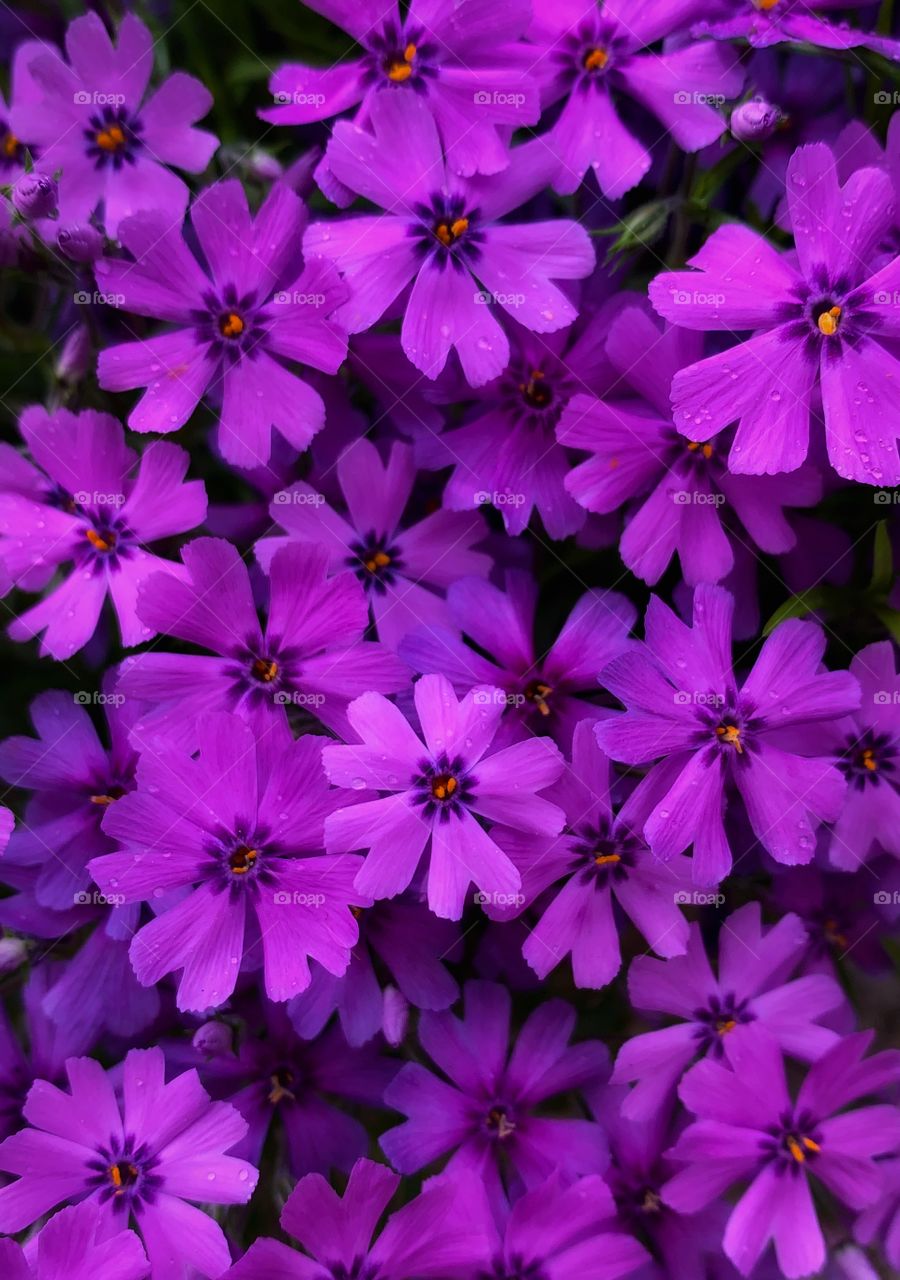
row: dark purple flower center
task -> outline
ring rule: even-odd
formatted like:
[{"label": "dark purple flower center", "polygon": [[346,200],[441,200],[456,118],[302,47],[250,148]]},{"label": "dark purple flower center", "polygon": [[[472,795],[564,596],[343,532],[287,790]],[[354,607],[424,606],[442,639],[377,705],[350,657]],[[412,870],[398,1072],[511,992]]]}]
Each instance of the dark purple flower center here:
[{"label": "dark purple flower center", "polygon": [[625,828],[617,829],[607,818],[601,818],[598,823],[581,825],[573,833],[572,854],[575,860],[580,884],[592,884],[597,889],[610,887],[612,883],[625,881],[638,856],[646,847]]},{"label": "dark purple flower center", "polygon": [[548,1280],[548,1275],[541,1261],[528,1261],[520,1253],[512,1252],[506,1257],[501,1255],[494,1258],[489,1271],[480,1271],[477,1276],[477,1280]]},{"label": "dark purple flower center", "polygon": [[83,131],[87,144],[87,153],[94,161],[96,168],[101,169],[110,167],[120,171],[126,164],[133,165],[136,161],[136,154],[143,145],[140,136],[144,128],[137,116],[131,116],[124,106],[104,105],[101,109],[90,116],[88,125]]},{"label": "dark purple flower center", "polygon": [[714,1057],[721,1057],[724,1052],[724,1038],[739,1025],[755,1021],[756,1016],[747,999],[738,1000],[733,993],[712,996],[707,1006],[696,1010],[693,1015],[695,1039],[700,1042],[700,1049]]},{"label": "dark purple flower center", "polygon": [[112,784],[101,791],[90,794],[89,799],[90,803],[104,808],[108,806],[124,796],[127,792],[125,787],[117,784]]},{"label": "dark purple flower center", "polygon": [[379,1265],[371,1262],[365,1257],[354,1258],[352,1263],[348,1266],[342,1262],[335,1262],[326,1264],[330,1273],[331,1280],[377,1280],[382,1273]]},{"label": "dark purple flower center", "polygon": [[867,730],[862,734],[848,739],[837,764],[853,788],[861,790],[885,784],[897,786],[897,745],[889,734]]},{"label": "dark purple flower center", "polygon": [[[200,879],[210,882],[215,891],[224,891],[233,899],[247,892],[255,897],[264,889],[268,892],[275,891],[276,903],[282,900],[277,891],[279,852],[271,843],[268,830],[259,826],[253,827],[249,824],[242,824],[233,832],[222,831],[208,835],[206,850],[210,860],[201,867]],[[291,894],[285,894],[285,901],[291,902]]]},{"label": "dark purple flower center", "polygon": [[493,1103],[484,1118],[484,1128],[489,1137],[494,1141],[503,1142],[511,1138],[517,1128],[512,1109],[508,1105],[501,1103]]},{"label": "dark purple flower center", "polygon": [[557,41],[549,55],[556,67],[558,77],[568,93],[576,89],[585,93],[604,84],[606,77],[613,68],[617,57],[630,51],[629,46],[635,44],[615,21],[605,18],[601,12],[590,15],[576,28]]},{"label": "dark purple flower center", "polygon": [[549,700],[554,690],[551,686],[539,677],[528,682],[522,690],[522,694],[530,708],[537,710],[543,716],[549,716],[553,710]]},{"label": "dark purple flower center", "polygon": [[[541,356],[539,361],[534,353],[514,354],[500,384],[500,393],[504,410],[515,424],[522,423],[531,427],[551,428],[555,426],[567,401],[576,389],[575,379],[562,363],[552,356]],[[548,449],[552,444],[552,435],[548,440]]]},{"label": "dark purple flower center", "polygon": [[101,512],[90,516],[82,531],[83,540],[76,547],[74,559],[77,564],[92,573],[97,573],[107,569],[114,571],[120,569],[122,560],[130,558],[133,549],[134,535],[121,518]]},{"label": "dark purple flower center", "polygon": [[415,238],[420,254],[431,258],[441,267],[450,264],[459,268],[465,263],[471,266],[480,257],[483,234],[478,230],[479,210],[466,207],[462,196],[447,197],[439,192],[432,196],[429,204],[418,204],[413,208],[417,221],[410,226],[410,234]]},{"label": "dark purple flower center", "polygon": [[123,1140],[116,1140],[98,1150],[95,1157],[88,1162],[88,1185],[95,1190],[101,1203],[112,1201],[113,1210],[128,1213],[140,1203],[153,1203],[164,1182],[155,1171],[158,1161],[146,1144],[137,1145],[134,1136],[128,1136]]},{"label": "dark purple flower center", "polygon": [[295,1072],[291,1067],[282,1066],[275,1069],[269,1077],[269,1084],[268,1101],[274,1106],[284,1101],[296,1101],[297,1077]]},{"label": "dark purple flower center", "polygon": [[377,536],[373,530],[362,540],[352,543],[350,548],[351,554],[345,562],[351,568],[367,590],[384,595],[388,586],[392,585],[404,567],[398,547]]},{"label": "dark purple flower center", "polygon": [[436,818],[440,821],[448,821],[452,815],[459,817],[472,798],[476,780],[467,772],[462,758],[458,756],[451,759],[445,751],[432,761],[421,761],[418,772],[411,781],[413,803],[422,806],[424,818]]},{"label": "dark purple flower center", "polygon": [[767,1135],[761,1142],[765,1161],[775,1164],[777,1173],[798,1177],[806,1164],[814,1162],[822,1148],[822,1134],[812,1114],[806,1111],[797,1113],[787,1112],[780,1117],[779,1123],[768,1128]]},{"label": "dark purple flower center", "polygon": [[0,119],[0,170],[16,168],[22,164],[24,159],[24,147],[7,123]]},{"label": "dark purple flower center", "polygon": [[227,285],[218,293],[211,290],[203,297],[204,307],[191,313],[197,341],[212,348],[213,353],[231,364],[243,358],[251,358],[264,342],[268,332],[270,317],[268,311],[261,305],[256,290],[239,295],[235,285]]},{"label": "dark purple flower center", "polygon": [[388,21],[378,30],[369,34],[366,40],[367,55],[364,61],[363,79],[365,84],[382,88],[407,87],[420,94],[427,92],[428,81],[436,78],[438,68],[436,64],[440,51],[425,29],[413,24],[406,26],[395,21]]}]

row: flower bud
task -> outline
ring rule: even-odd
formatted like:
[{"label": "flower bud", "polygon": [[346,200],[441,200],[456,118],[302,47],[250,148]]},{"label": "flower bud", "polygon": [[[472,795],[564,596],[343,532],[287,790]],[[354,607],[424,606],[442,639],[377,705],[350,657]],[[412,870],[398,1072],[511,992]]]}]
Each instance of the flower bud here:
[{"label": "flower bud", "polygon": [[732,113],[730,123],[731,134],[738,140],[747,143],[765,141],[774,133],[782,118],[782,114],[779,108],[759,98],[740,104]]},{"label": "flower bud", "polygon": [[215,1057],[229,1055],[233,1052],[233,1036],[231,1027],[223,1022],[213,1019],[203,1024],[195,1033],[192,1040],[193,1047],[203,1054],[208,1057]]},{"label": "flower bud", "polygon": [[388,984],[383,991],[383,1032],[388,1043],[394,1047],[398,1047],[403,1040],[406,1033],[409,1011],[408,1001],[396,987]]},{"label": "flower bud", "polygon": [[103,253],[103,237],[97,229],[88,223],[72,225],[59,230],[57,238],[58,247],[65,257],[78,264],[91,264]]},{"label": "flower bud", "polygon": [[51,175],[35,172],[22,174],[16,181],[12,190],[12,204],[22,218],[32,220],[52,216],[58,209],[58,188],[56,182]]},{"label": "flower bud", "polygon": [[25,942],[19,938],[11,936],[7,936],[0,939],[0,974],[9,973],[20,967],[25,961],[27,957],[27,950]]}]

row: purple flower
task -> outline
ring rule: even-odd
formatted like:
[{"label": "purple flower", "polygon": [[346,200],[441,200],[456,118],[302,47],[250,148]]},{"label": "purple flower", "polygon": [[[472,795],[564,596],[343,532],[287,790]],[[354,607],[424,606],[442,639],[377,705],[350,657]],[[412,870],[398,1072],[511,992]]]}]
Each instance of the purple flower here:
[{"label": "purple flower", "polygon": [[385,1102],[407,1116],[407,1121],[383,1135],[380,1144],[397,1170],[411,1174],[452,1152],[447,1171],[483,1183],[495,1213],[524,1192],[535,1188],[557,1169],[565,1180],[603,1171],[609,1158],[602,1127],[587,1119],[561,1118],[545,1114],[548,1100],[603,1078],[608,1070],[606,1050],[598,1040],[569,1045],[576,1014],[564,1001],[543,1002],[525,1021],[509,1053],[510,994],[503,986],[474,980],[465,985],[465,1018],[446,1013],[423,1013],[418,1027],[422,1046],[447,1080],[417,1063],[407,1063],[385,1093]]},{"label": "purple flower", "polygon": [[358,106],[360,124],[367,122],[376,97],[390,92],[405,108],[412,97],[426,104],[433,114],[451,170],[459,174],[494,173],[505,168],[509,159],[504,139],[508,128],[536,124],[541,114],[537,88],[528,71],[533,60],[528,49],[517,44],[530,20],[530,5],[520,0],[472,0],[439,7],[426,0],[414,0],[405,11],[390,1],[369,14],[339,0],[315,0],[307,6],[328,18],[357,41],[362,56],[322,69],[289,63],[276,72],[269,83],[276,106],[260,112],[262,118],[276,124],[299,125],[321,120]]},{"label": "purple flower", "polygon": [[235,1109],[226,1103],[212,1102],[193,1071],[165,1083],[162,1050],[130,1050],[123,1065],[121,1101],[108,1074],[91,1058],[70,1058],[66,1065],[70,1094],[41,1079],[29,1091],[23,1115],[30,1125],[0,1143],[0,1168],[19,1179],[0,1190],[0,1231],[17,1232],[62,1202],[89,1200],[99,1207],[104,1237],[122,1231],[133,1221],[147,1249],[153,1280],[173,1280],[195,1271],[213,1280],[230,1264],[229,1251],[221,1226],[191,1203],[239,1204],[248,1202],[257,1182],[256,1168],[225,1153],[243,1136],[247,1125]]},{"label": "purple flower", "polygon": [[303,244],[312,259],[329,258],[339,266],[353,294],[336,316],[354,334],[371,327],[411,282],[401,333],[402,347],[410,361],[429,378],[435,378],[445,366],[451,348],[456,348],[467,382],[478,387],[501,373],[509,361],[509,338],[493,311],[496,304],[529,330],[548,334],[573,322],[578,311],[554,281],[580,279],[591,273],[596,255],[585,229],[566,218],[510,226],[496,221],[537,194],[545,184],[553,156],[540,140],[513,150],[509,168],[498,177],[461,179],[446,169],[437,128],[427,107],[418,97],[391,93],[375,96],[371,108],[372,134],[346,122],[336,124],[326,157],[340,181],[387,212],[311,224]]},{"label": "purple flower", "polygon": [[[600,399],[581,393],[571,398],[556,429],[560,442],[593,455],[569,472],[564,483],[575,500],[590,511],[607,515],[633,499],[634,504],[621,539],[619,551],[627,568],[652,585],[658,581],[677,552],[686,583],[717,582],[729,574],[746,539],[768,553],[781,554],[793,548],[797,537],[784,515],[785,506],[812,506],[820,499],[822,486],[817,470],[808,465],[788,478],[732,476],[722,460],[728,446],[724,438],[703,444],[680,435],[672,423],[669,393],[673,375],[702,355],[702,341],[686,331],[659,326],[643,308],[629,307],[617,315],[607,345],[607,354],[619,374],[618,396]],[[734,530],[730,514],[739,522]]]},{"label": "purple flower", "polygon": [[815,826],[838,817],[847,785],[840,770],[821,755],[822,742],[808,726],[842,717],[860,705],[859,685],[852,674],[822,670],[826,636],[814,622],[785,620],[770,634],[746,679],[739,685],[732,669],[731,650],[732,595],[720,587],[699,586],[694,593],[692,628],[684,624],[658,597],[652,597],[645,617],[645,647],[616,659],[603,671],[603,683],[627,705],[625,715],[596,723],[599,744],[614,759],[633,765],[657,761],[632,798],[636,808],[645,807],[644,834],[655,854],[667,858],[693,844],[693,872],[698,884],[716,884],[730,871],[732,855],[724,824],[727,783],[736,786],[755,836],[776,861],[792,864],[809,862],[815,853]]},{"label": "purple flower", "polygon": [[650,1263],[649,1254],[635,1239],[618,1229],[615,1206],[609,1188],[601,1177],[594,1175],[581,1178],[570,1184],[556,1173],[521,1196],[510,1210],[502,1237],[495,1227],[489,1229],[489,1243],[492,1255],[491,1267],[478,1274],[477,1280],[513,1280],[518,1277],[535,1278],[550,1276],[555,1280],[614,1280]]},{"label": "purple flower", "polygon": [[361,902],[352,881],[362,862],[358,857],[320,857],[323,820],[335,805],[321,766],[321,744],[308,737],[289,744],[273,733],[256,740],[251,728],[238,716],[212,712],[200,722],[198,759],[167,742],[160,753],[144,752],[137,767],[138,788],[109,809],[103,827],[121,849],[91,860],[90,871],[103,891],[125,902],[157,902],[162,912],[136,933],[129,949],[136,976],[143,985],[158,983],[165,974],[179,970],[178,1007],[199,1012],[223,1003],[233,992],[242,963],[249,958],[262,970],[269,999],[283,1001],[309,986],[311,956],[333,974],[345,972],[358,931],[349,905]]},{"label": "purple flower", "polygon": [[104,1215],[96,1203],[89,1201],[65,1209],[54,1215],[37,1236],[31,1248],[25,1249],[10,1239],[0,1241],[0,1266],[8,1280],[141,1280],[148,1274],[150,1267],[139,1237],[131,1230],[117,1230],[111,1235],[105,1230]]},{"label": "purple flower", "polygon": [[282,183],[275,184],[253,219],[240,182],[230,179],[204,189],[191,206],[191,225],[206,265],[202,265],[171,218],[154,211],[134,216],[121,225],[118,236],[135,261],[101,259],[95,267],[100,288],[123,310],[162,319],[175,327],[167,333],[106,349],[99,357],[98,376],[102,387],[114,391],[148,388],[128,418],[133,430],[171,432],[184,425],[208,390],[221,388],[218,442],[223,456],[234,465],[250,469],[269,460],[273,425],[300,452],[325,422],[321,396],[288,367],[297,362],[335,374],[346,354],[346,336],[331,316],[348,294],[333,268],[321,258],[305,266],[299,246],[307,215],[302,201]]},{"label": "purple flower", "polygon": [[[581,721],[574,732],[571,764],[558,783],[555,794],[566,814],[567,823],[560,836],[549,838],[498,829],[494,835],[522,876],[521,911],[539,900],[546,907],[524,942],[523,956],[542,980],[570,953],[576,987],[601,988],[612,980],[621,967],[617,915],[622,911],[659,955],[667,957],[683,954],[688,941],[688,925],[677,903],[690,898],[691,861],[680,855],[665,863],[651,853],[641,835],[629,828],[627,808],[615,815],[612,805],[609,762],[596,743],[592,721]],[[541,900],[541,895],[553,886],[557,891]]]},{"label": "purple flower", "polygon": [[275,549],[295,543],[318,545],[327,556],[330,572],[350,567],[363,585],[380,639],[393,650],[415,625],[435,626],[449,622],[443,594],[456,578],[469,574],[487,575],[491,563],[488,556],[470,549],[488,534],[482,516],[440,510],[413,524],[402,521],[417,478],[411,447],[398,441],[392,445],[387,466],[383,465],[377,447],[362,436],[341,454],[335,472],[347,509],[346,518],[337,513],[317,491],[303,481],[277,493],[268,511],[284,527],[287,536],[267,537],[256,544],[257,556],[266,568]]},{"label": "purple flower", "polygon": [[770,1033],[790,1056],[812,1062],[836,1043],[837,1035],[817,1021],[842,1003],[842,990],[834,979],[821,973],[788,980],[804,956],[807,940],[805,928],[797,915],[787,914],[764,932],[758,903],[751,903],[728,916],[719,935],[718,976],[713,973],[696,923],[690,926],[686,955],[662,961],[639,955],[631,965],[628,981],[629,999],[636,1008],[679,1018],[675,1025],[633,1037],[625,1043],[616,1060],[613,1080],[635,1085],[623,1105],[623,1116],[646,1122],[670,1097],[679,1079],[698,1054],[720,1058],[733,1033],[744,1027],[750,1034]]},{"label": "purple flower", "polygon": [[726,1041],[724,1062],[708,1059],[696,1065],[683,1081],[679,1092],[686,1107],[698,1117],[682,1134],[669,1156],[685,1165],[663,1188],[663,1199],[680,1213],[694,1213],[737,1182],[750,1182],[728,1219],[723,1242],[724,1252],[744,1277],[749,1275],[771,1239],[782,1274],[790,1280],[819,1271],[825,1263],[825,1245],[811,1191],[811,1181],[820,1182],[839,1201],[858,1211],[878,1200],[883,1184],[877,1157],[894,1153],[900,1145],[900,1111],[893,1105],[873,1105],[846,1111],[847,1105],[895,1086],[900,1082],[900,1051],[888,1051],[863,1059],[873,1033],[865,1032],[845,1037],[810,1068],[794,1100],[788,1091],[781,1054],[774,1040],[737,1034]]},{"label": "purple flower", "polygon": [[536,72],[541,82],[544,107],[563,102],[557,120],[545,137],[545,145],[557,157],[556,189],[563,194],[576,191],[588,170],[593,169],[603,195],[616,199],[638,184],[650,167],[652,156],[619,115],[619,96],[631,99],[647,110],[682,149],[693,152],[717,140],[727,123],[711,103],[738,95],[744,78],[731,52],[711,43],[688,43],[660,54],[649,52],[650,45],[682,31],[699,7],[695,0],[647,0],[639,6],[609,2],[585,5],[572,0],[535,0],[531,38],[540,48]]},{"label": "purple flower", "polygon": [[831,149],[820,143],[797,148],[788,166],[787,193],[797,258],[779,252],[764,237],[737,223],[719,228],[689,264],[697,270],[663,273],[650,283],[650,301],[673,324],[699,330],[756,331],[752,338],[676,373],[672,388],[675,426],[691,439],[701,443],[738,418],[728,461],[731,471],[753,475],[795,471],[807,456],[814,392],[821,389],[829,461],[840,476],[874,485],[900,482],[900,464],[894,430],[900,363],[885,344],[900,338],[900,256],[885,265],[875,250],[893,224],[893,194],[890,178],[882,169],[861,168],[841,187]]},{"label": "purple flower", "polygon": [[123,18],[114,47],[99,16],[92,12],[71,22],[66,35],[67,63],[55,50],[35,48],[27,69],[43,92],[41,101],[15,99],[11,122],[15,134],[27,145],[39,149],[41,168],[47,172],[61,171],[60,210],[63,222],[86,221],[101,204],[107,233],[116,237],[122,219],[139,210],[156,209],[169,221],[182,213],[188,201],[188,189],[167,165],[198,173],[205,169],[218,145],[216,136],[191,126],[211,109],[212,97],[199,81],[179,71],[172,75],[145,101],[145,97],[153,66],[153,39],[147,27],[131,14]]},{"label": "purple flower", "polygon": [[424,675],[415,684],[415,706],[425,744],[396,706],[378,693],[366,693],[350,705],[347,719],[360,740],[357,744],[324,747],[323,758],[330,781],[341,787],[387,793],[337,810],[326,820],[326,847],[331,854],[367,848],[368,854],[355,882],[358,893],[377,898],[394,897],[408,887],[427,848],[431,851],[427,879],[428,906],[438,917],[460,919],[469,884],[503,901],[520,888],[519,874],[479,819],[507,824],[516,829],[552,835],[562,828],[563,811],[537,793],[556,782],[565,764],[555,744],[549,738],[535,738],[490,752],[507,699],[500,689],[475,688],[458,702],[448,679],[442,675]]},{"label": "purple flower", "polygon": [[268,1280],[275,1275],[287,1280],[395,1280],[414,1275],[425,1280],[455,1280],[472,1275],[472,1268],[485,1261],[487,1218],[463,1180],[448,1177],[430,1180],[418,1195],[389,1216],[379,1232],[378,1224],[402,1181],[390,1170],[367,1159],[359,1159],[353,1167],[343,1198],[317,1173],[307,1175],[295,1186],[279,1218],[284,1231],[304,1245],[304,1254],[272,1238],[259,1238],[227,1274],[227,1280]]},{"label": "purple flower", "polygon": [[566,450],[557,445],[553,430],[571,396],[579,389],[594,387],[608,370],[602,347],[609,318],[602,309],[600,315],[552,334],[536,335],[509,321],[506,326],[511,351],[509,364],[503,373],[475,393],[457,378],[439,392],[447,401],[475,400],[460,426],[440,433],[419,432],[416,455],[422,464],[434,468],[454,467],[443,493],[443,506],[457,511],[492,505],[501,513],[507,534],[523,534],[535,509],[551,539],[562,539],[578,531],[584,523],[584,514],[563,487],[570,465]]},{"label": "purple flower", "polygon": [[181,568],[147,551],[145,544],[192,529],[204,520],[207,504],[203,482],[184,481],[189,455],[173,444],[152,441],[138,459],[125,443],[124,431],[116,419],[89,409],[77,414],[61,408],[51,414],[36,405],[23,411],[19,427],[31,454],[45,475],[32,474],[25,483],[39,485],[29,493],[16,472],[0,492],[0,556],[12,578],[31,590],[30,574],[71,564],[72,570],[45,598],[10,623],[9,634],[20,642],[44,633],[39,652],[64,660],[86,645],[94,633],[107,595],[115,608],[123,645],[132,647],[154,634],[136,615],[135,600],[140,582],[163,567],[178,575]]},{"label": "purple flower", "polygon": [[692,33],[695,37],[710,36],[720,40],[746,39],[753,48],[766,48],[786,42],[794,42],[831,50],[844,50],[862,47],[874,50],[894,59],[900,58],[900,43],[895,40],[849,27],[846,22],[836,25],[819,16],[816,10],[871,8],[868,0],[748,0],[718,0],[713,8],[713,17],[693,24]]},{"label": "purple flower", "polygon": [[[402,999],[420,1009],[443,1010],[455,1002],[459,993],[457,983],[442,963],[459,941],[459,930],[453,923],[435,918],[421,902],[395,899],[358,912],[360,941],[353,951],[347,972],[338,979],[317,966],[308,990],[291,1001],[287,1009],[294,1027],[305,1039],[316,1036],[336,1010],[346,1041],[353,1046],[363,1044],[389,1025],[392,1013],[390,991],[398,991]],[[385,969],[397,987],[383,984],[379,976]]]},{"label": "purple flower", "polygon": [[279,1130],[290,1171],[295,1178],[314,1172],[328,1175],[334,1168],[348,1173],[354,1162],[368,1150],[370,1140],[365,1127],[352,1113],[353,1104],[369,1109],[381,1109],[384,1090],[397,1072],[397,1064],[384,1056],[376,1045],[349,1048],[339,1028],[334,1025],[313,1041],[301,1041],[294,1033],[283,1006],[257,1003],[252,1030],[242,1028],[236,1053],[210,1059],[177,1043],[166,1048],[173,1063],[196,1066],[211,1096],[229,1101],[247,1120],[248,1132],[234,1149],[234,1154],[259,1165],[268,1135]]},{"label": "purple flower", "polygon": [[854,1238],[862,1244],[870,1245],[881,1239],[888,1263],[896,1270],[900,1271],[900,1157],[879,1161],[879,1168],[883,1181],[884,1189],[879,1199],[861,1211],[854,1225]]},{"label": "purple flower", "polygon": [[364,590],[349,572],[328,578],[328,554],[322,547],[292,544],[277,550],[269,565],[269,597],[265,628],[259,622],[247,565],[236,549],[224,539],[200,538],[183,547],[184,578],[161,574],[144,584],[137,606],[147,625],[216,654],[143,653],[122,665],[118,691],[153,708],[139,720],[135,731],[144,739],[161,733],[190,743],[197,717],[210,710],[229,710],[247,719],[261,736],[274,730],[286,736],[288,706],[300,707],[336,729],[346,728],[346,703],[364,691],[395,692],[408,683],[408,669],[380,644],[362,639],[369,618]]},{"label": "purple flower", "polygon": [[106,809],[132,788],[136,756],[128,738],[133,717],[121,698],[109,692],[113,680],[108,680],[106,690],[95,697],[104,706],[111,747],[103,745],[84,705],[93,697],[50,690],[39,695],[31,705],[31,717],[37,737],[11,736],[0,744],[0,776],[12,787],[33,792],[25,810],[25,820],[12,835],[5,857],[13,863],[39,869],[34,891],[38,903],[51,910],[64,911],[79,903],[92,884],[86,866],[91,858],[110,851],[113,845],[101,830],[101,821]]},{"label": "purple flower", "polygon": [[470,578],[452,583],[447,596],[454,629],[434,627],[413,632],[401,647],[401,655],[417,670],[441,670],[461,693],[476,683],[490,684],[504,691],[507,711],[503,730],[516,739],[547,732],[568,752],[576,724],[583,718],[610,714],[584,695],[601,693],[600,674],[610,661],[630,648],[628,633],[636,618],[633,604],[614,591],[587,591],[572,610],[554,642],[545,651],[535,640],[538,600],[533,576],[521,570],[507,571],[505,592],[488,581]]}]

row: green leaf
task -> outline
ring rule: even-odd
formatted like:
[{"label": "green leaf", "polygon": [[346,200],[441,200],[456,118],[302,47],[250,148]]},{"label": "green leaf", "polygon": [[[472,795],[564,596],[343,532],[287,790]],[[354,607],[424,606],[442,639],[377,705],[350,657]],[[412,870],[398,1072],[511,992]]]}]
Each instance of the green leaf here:
[{"label": "green leaf", "polygon": [[607,233],[617,235],[607,253],[606,262],[618,254],[645,248],[657,242],[665,231],[669,216],[678,203],[677,197],[667,197],[641,206],[629,214],[616,227]]},{"label": "green leaf", "polygon": [[791,618],[802,618],[821,608],[828,608],[835,600],[836,593],[833,588],[826,586],[818,586],[790,598],[773,613],[763,629],[763,635],[768,636],[782,622]]},{"label": "green leaf", "polygon": [[889,632],[895,641],[900,645],[900,611],[895,609],[883,608],[875,611],[877,617]]},{"label": "green leaf", "polygon": [[894,584],[893,559],[893,553],[886,521],[880,521],[876,527],[873,554],[873,573],[869,588],[869,594],[879,599],[885,599]]}]

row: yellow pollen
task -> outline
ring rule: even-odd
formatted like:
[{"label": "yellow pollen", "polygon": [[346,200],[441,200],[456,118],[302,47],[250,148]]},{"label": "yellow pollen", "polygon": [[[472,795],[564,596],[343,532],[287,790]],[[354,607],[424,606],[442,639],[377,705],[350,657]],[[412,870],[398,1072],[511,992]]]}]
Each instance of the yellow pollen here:
[{"label": "yellow pollen", "polygon": [[394,82],[405,82],[412,74],[413,69],[412,65],[416,52],[416,47],[415,43],[409,43],[404,50],[402,60],[395,60],[390,63],[387,72],[388,78]]},{"label": "yellow pollen", "polygon": [[742,754],[743,748],[740,737],[740,729],[734,725],[718,725],[715,731],[724,744],[734,746],[738,754]]},{"label": "yellow pollen", "polygon": [[7,158],[13,158],[19,145],[19,139],[11,132],[7,132],[3,138],[2,149]]},{"label": "yellow pollen", "polygon": [[266,683],[272,682],[276,677],[278,673],[278,665],[274,660],[262,658],[258,658],[254,662],[252,666],[253,673],[257,678]]},{"label": "yellow pollen", "polygon": [[548,700],[553,691],[552,686],[540,681],[535,681],[526,686],[524,693],[525,698],[534,704],[541,715],[548,716],[552,713]]},{"label": "yellow pollen", "polygon": [[463,235],[468,228],[469,224],[467,217],[457,218],[450,226],[445,222],[439,223],[435,229],[435,235],[445,247],[449,247],[457,239]]},{"label": "yellow pollen", "polygon": [[431,784],[431,791],[434,798],[442,801],[453,795],[458,787],[457,779],[451,774],[442,774],[433,778]]},{"label": "yellow pollen", "polygon": [[113,1184],[117,1189],[113,1195],[121,1195],[123,1192],[123,1186],[122,1167],[124,1167],[131,1180],[137,1179],[138,1174],[138,1170],[135,1165],[130,1163],[125,1165],[116,1164],[109,1167],[110,1178]]},{"label": "yellow pollen", "polygon": [[773,9],[780,0],[752,0],[754,6],[760,10],[765,11]]},{"label": "yellow pollen", "polygon": [[107,151],[112,152],[117,150],[125,144],[126,140],[123,130],[118,124],[114,124],[96,133],[95,140],[98,146]]},{"label": "yellow pollen", "polygon": [[807,1137],[802,1137],[802,1145],[808,1150],[814,1153],[817,1153],[821,1151],[820,1145],[813,1140]]},{"label": "yellow pollen", "polygon": [[594,861],[596,865],[605,865],[617,863],[621,861],[621,855],[614,853],[609,854],[602,854],[594,856]]},{"label": "yellow pollen", "polygon": [[107,794],[99,794],[90,796],[90,802],[96,805],[107,806],[115,802],[115,797]]},{"label": "yellow pollen", "polygon": [[688,450],[692,452],[701,452],[703,457],[708,460],[713,456],[713,446],[708,443],[701,444],[696,441],[689,441],[687,445]]},{"label": "yellow pollen", "polygon": [[806,1159],[806,1154],[798,1141],[792,1137],[788,1137],[786,1144],[792,1156],[799,1163],[804,1163]]},{"label": "yellow pollen", "polygon": [[717,1032],[720,1036],[726,1034],[734,1029],[737,1024],[735,1019],[718,1020],[716,1027]]},{"label": "yellow pollen", "polygon": [[294,1082],[290,1073],[284,1073],[286,1077],[286,1083],[282,1081],[278,1073],[271,1075],[270,1080],[273,1086],[268,1095],[269,1102],[275,1105],[286,1098],[292,1101],[296,1100],[295,1095],[286,1085]]},{"label": "yellow pollen", "polygon": [[391,559],[389,555],[382,551],[378,551],[369,556],[365,561],[365,566],[370,572],[375,573],[380,569],[384,568],[390,565]]},{"label": "yellow pollen", "polygon": [[492,1108],[488,1115],[488,1127],[496,1131],[498,1137],[502,1139],[506,1137],[514,1131],[516,1127],[515,1123],[509,1120],[503,1111],[497,1108]]},{"label": "yellow pollen", "polygon": [[257,850],[242,846],[230,855],[229,864],[232,874],[239,875],[247,874],[251,870],[258,856]]},{"label": "yellow pollen", "polygon": [[603,50],[599,48],[592,48],[585,56],[583,62],[584,69],[590,71],[601,69],[605,66],[608,60],[608,54]]},{"label": "yellow pollen", "polygon": [[109,532],[105,538],[99,534],[96,530],[89,528],[85,531],[85,535],[90,543],[94,546],[96,550],[105,552],[111,550],[115,545],[115,534]]},{"label": "yellow pollen", "polygon": [[244,323],[241,317],[233,311],[226,314],[220,322],[220,330],[223,336],[230,338],[238,337],[244,330]]},{"label": "yellow pollen", "polygon": [[878,767],[873,748],[865,748],[862,753],[862,762],[864,767],[870,771],[877,771]]},{"label": "yellow pollen", "polygon": [[829,941],[838,946],[845,947],[847,943],[847,939],[846,935],[839,931],[838,923],[836,919],[827,919],[824,925],[824,932]]},{"label": "yellow pollen", "polygon": [[830,336],[836,332],[838,327],[838,319],[842,310],[840,306],[835,305],[820,315],[817,320],[817,324],[820,331],[823,335]]}]

